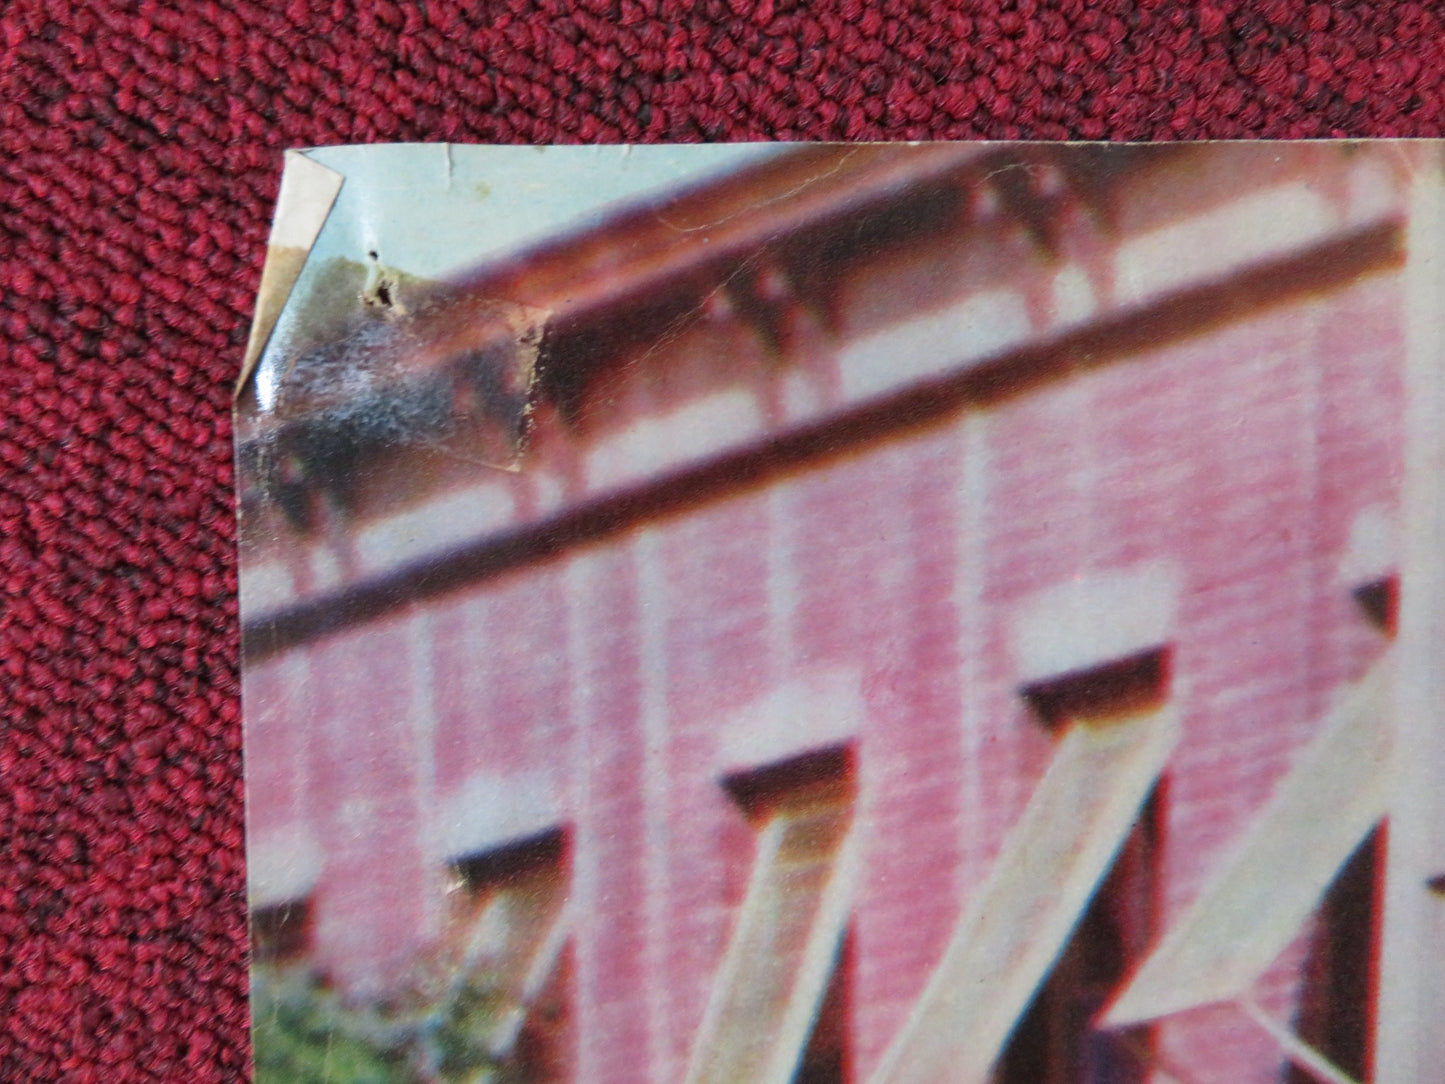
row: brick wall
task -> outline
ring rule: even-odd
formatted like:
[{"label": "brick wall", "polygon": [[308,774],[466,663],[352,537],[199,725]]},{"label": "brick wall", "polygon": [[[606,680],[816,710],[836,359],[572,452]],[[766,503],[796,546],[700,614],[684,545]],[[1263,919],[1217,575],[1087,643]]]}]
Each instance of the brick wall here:
[{"label": "brick wall", "polygon": [[[315,841],[313,959],[339,984],[362,993],[383,990],[441,929],[448,860],[554,824],[569,829],[577,1079],[621,1082],[681,1077],[747,884],[755,833],[720,784],[727,772],[841,740],[856,754],[861,871],[850,905],[853,1079],[866,1080],[915,1003],[959,916],[1047,765],[1053,739],[1021,696],[1016,615],[1042,591],[1099,574],[1164,567],[1178,585],[1170,691],[1184,730],[1163,787],[1162,918],[1176,918],[1289,765],[1335,688],[1360,676],[1385,645],[1351,597],[1347,569],[1354,525],[1373,509],[1389,520],[1398,503],[1401,339],[1399,276],[1387,269],[1227,318],[1093,366],[776,471],[742,486],[249,666],[245,680],[252,839],[299,829]],[[1173,1016],[1158,1029],[1157,1055],[1192,1082],[1278,1080],[1280,1054],[1265,1035],[1226,1009]],[[903,259],[873,277],[872,311],[884,312],[923,281],[936,292],[941,259]],[[642,419],[681,388],[726,385],[727,352],[653,395],[641,384],[617,399]],[[843,352],[814,351],[799,367],[822,400],[848,394]],[[1265,1006],[1289,1018],[1304,949],[1296,947],[1261,984]],[[1029,269],[1010,285],[1036,313],[1030,291],[1057,288],[1057,275]],[[757,387],[755,346],[741,345],[740,387]],[[1012,238],[963,275],[990,278]],[[493,795],[494,809],[467,812],[467,794]]]}]

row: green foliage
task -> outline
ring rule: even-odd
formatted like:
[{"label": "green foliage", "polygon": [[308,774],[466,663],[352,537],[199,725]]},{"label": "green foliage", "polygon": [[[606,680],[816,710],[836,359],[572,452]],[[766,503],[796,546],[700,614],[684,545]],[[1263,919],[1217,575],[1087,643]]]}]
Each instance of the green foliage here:
[{"label": "green foliage", "polygon": [[304,973],[279,974],[257,967],[252,978],[253,1037],[256,1084],[411,1084],[416,1079],[408,1070],[401,1050],[390,1047],[365,1027],[357,1012],[347,1009],[337,996]]},{"label": "green foliage", "polygon": [[506,1008],[493,985],[481,981],[454,985],[428,996],[413,994],[402,1003],[386,1006],[350,1004],[301,969],[279,969],[257,964],[252,972],[252,1005],[256,1084],[523,1084],[523,1077],[490,1047]]},{"label": "green foliage", "polygon": [[492,992],[478,985],[469,985],[455,992],[445,1005],[445,1011],[438,1016],[432,1037],[442,1079],[470,1081],[481,1066],[495,1070],[492,1074],[482,1076],[485,1080],[499,1084],[508,1078],[500,1072],[502,1068],[489,1047],[488,1040],[495,1030],[502,1011],[499,998]]}]

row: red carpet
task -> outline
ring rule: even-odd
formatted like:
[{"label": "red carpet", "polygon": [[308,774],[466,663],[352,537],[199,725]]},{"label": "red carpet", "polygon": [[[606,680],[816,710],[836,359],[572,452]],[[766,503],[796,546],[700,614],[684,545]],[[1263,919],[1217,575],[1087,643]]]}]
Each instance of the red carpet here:
[{"label": "red carpet", "polygon": [[283,147],[326,143],[440,139],[509,142],[737,139],[1122,138],[1417,136],[1442,134],[1445,20],[1431,4],[1140,3],[1027,0],[1001,5],[713,0],[664,6],[641,0],[413,4],[115,3],[87,6],[11,0],[0,18],[0,317],[5,352],[0,368],[0,1081],[239,1080],[247,1063],[242,797],[229,404],[257,281]]}]

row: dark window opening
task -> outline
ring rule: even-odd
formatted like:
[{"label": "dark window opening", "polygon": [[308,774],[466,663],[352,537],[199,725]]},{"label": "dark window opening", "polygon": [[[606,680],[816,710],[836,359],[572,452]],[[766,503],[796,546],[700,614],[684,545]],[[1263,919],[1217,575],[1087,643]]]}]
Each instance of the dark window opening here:
[{"label": "dark window opening", "polygon": [[1108,1030],[1097,1029],[1093,1022],[1146,955],[1154,933],[1157,903],[1157,872],[1161,835],[1160,800],[1158,790],[1151,796],[1051,972],[1016,1027],[995,1069],[993,1084],[1143,1084],[1148,1079],[1153,1030],[1148,1026]]},{"label": "dark window opening", "polygon": [[1399,601],[1399,585],[1397,576],[1388,576],[1357,586],[1352,593],[1355,600],[1372,623],[1388,635],[1393,636],[1397,630]]},{"label": "dark window opening", "polygon": [[801,754],[760,768],[734,773],[723,778],[722,785],[737,805],[754,821],[765,819],[784,807],[799,807],[815,801],[847,800],[853,789],[853,755],[849,746],[835,746]]},{"label": "dark window opening", "polygon": [[824,997],[797,1070],[793,1078],[793,1084],[845,1084],[852,1079],[849,1019],[851,1014],[852,938],[849,932],[840,942]]},{"label": "dark window opening", "polygon": [[1096,721],[1146,710],[1163,704],[1169,683],[1169,656],[1167,650],[1160,647],[1099,666],[1035,683],[1024,688],[1022,693],[1045,723],[1053,729],[1078,720]]},{"label": "dark window opening", "polygon": [[254,909],[251,918],[251,944],[253,961],[259,963],[278,964],[298,961],[306,955],[309,944],[310,900],[300,899]]},{"label": "dark window opening", "polygon": [[557,828],[494,849],[464,857],[455,861],[453,867],[466,889],[473,893],[487,893],[529,882],[539,876],[566,867],[568,860],[568,842],[565,830]]},{"label": "dark window opening", "polygon": [[519,1081],[554,1082],[573,1079],[571,1060],[573,987],[574,965],[570,945],[562,954],[545,988],[533,1003],[505,1066]]},{"label": "dark window opening", "polygon": [[[1299,1037],[1352,1078],[1367,1083],[1371,1078],[1373,1015],[1378,941],[1379,875],[1383,865],[1386,832],[1380,827],[1364,840],[1341,869],[1317,913],[1316,930],[1302,977],[1303,996],[1294,1027]],[[1313,1076],[1296,1067],[1290,1067],[1289,1084],[1313,1084]]]}]

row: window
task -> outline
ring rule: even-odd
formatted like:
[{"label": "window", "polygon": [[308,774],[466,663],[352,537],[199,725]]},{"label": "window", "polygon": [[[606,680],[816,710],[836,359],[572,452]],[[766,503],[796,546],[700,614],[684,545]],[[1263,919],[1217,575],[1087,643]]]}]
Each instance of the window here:
[{"label": "window", "polygon": [[303,961],[309,948],[310,900],[306,897],[254,908],[251,917],[251,949],[253,962],[275,965],[297,963]]},{"label": "window", "polygon": [[1168,680],[1168,655],[1162,648],[1027,686],[1022,692],[1045,723],[1061,731],[1051,761],[985,880],[968,902],[943,957],[873,1079],[876,1084],[944,1080],[973,1084],[993,1079],[1003,1084],[1130,1081],[1135,1077],[1108,1074],[1133,1059],[1127,1045],[1095,1030],[1093,1019],[1151,932],[1154,862],[1158,833],[1156,786],[1178,734],[1164,695]]},{"label": "window", "polygon": [[[1167,931],[1106,1013],[1107,1026],[1135,1025],[1202,1005],[1231,1002],[1272,1035],[1288,1058],[1316,1079],[1355,1080],[1346,1069],[1368,1066],[1376,931],[1375,872],[1384,837],[1379,828],[1390,801],[1392,661],[1388,651],[1361,681],[1343,689],[1266,804],[1192,904]],[[1256,982],[1310,923],[1313,914],[1314,943],[1302,982],[1311,988],[1292,1026],[1267,1015],[1252,999]]]},{"label": "window", "polygon": [[[1377,922],[1379,883],[1384,847],[1384,827],[1372,832],[1348,860],[1329,889],[1320,908],[1303,977],[1303,995],[1294,1030],[1302,1040],[1355,1081],[1370,1080],[1370,1060],[1379,926]],[[1297,1065],[1291,1067],[1290,1084],[1315,1084],[1316,1077]]]},{"label": "window", "polygon": [[846,937],[849,832],[853,803],[852,759],[849,749],[840,747],[797,757],[759,770],[728,776],[722,783],[758,832],[752,873],[689,1066],[688,1081],[833,1084],[847,1078],[848,943]]},{"label": "window", "polygon": [[[1114,1031],[1097,1030],[1093,1024],[1105,1005],[1146,952],[1152,935],[1160,838],[1159,789],[1155,787],[1056,963],[1013,1033],[994,1074],[996,1084],[1138,1084],[1146,1079],[1150,1033],[1146,1027]],[[1108,720],[1151,711],[1158,704],[1165,681],[1166,657],[1162,651],[1146,652],[1077,674],[1030,686],[1023,693],[1049,725],[1109,725]]]},{"label": "window", "polygon": [[568,836],[562,829],[556,829],[453,862],[456,891],[452,926],[462,957],[462,973],[485,1004],[482,1042],[489,1054],[517,1071],[523,1079],[556,1080],[570,1048],[570,972],[564,911],[570,862]]},{"label": "window", "polygon": [[1399,601],[1398,578],[1394,576],[1385,576],[1361,584],[1352,591],[1353,598],[1374,625],[1387,634],[1393,637],[1397,629]]},{"label": "window", "polygon": [[851,1013],[852,947],[851,934],[845,933],[839,944],[837,954],[832,964],[829,982],[797,1071],[793,1078],[793,1084],[838,1084],[852,1079],[849,1022]]},{"label": "window", "polygon": [[247,842],[247,868],[252,958],[255,963],[276,965],[305,963],[312,946],[313,898],[322,864],[320,848],[305,826],[294,823],[255,833]]},{"label": "window", "polygon": [[1142,1084],[1148,1077],[1148,1058],[1153,1034],[1148,1026],[1105,1031],[1094,1026],[1106,1003],[1146,953],[1154,931],[1158,860],[1161,827],[1159,790],[1148,801],[1064,951],[1013,1034],[995,1072],[994,1084]]}]

